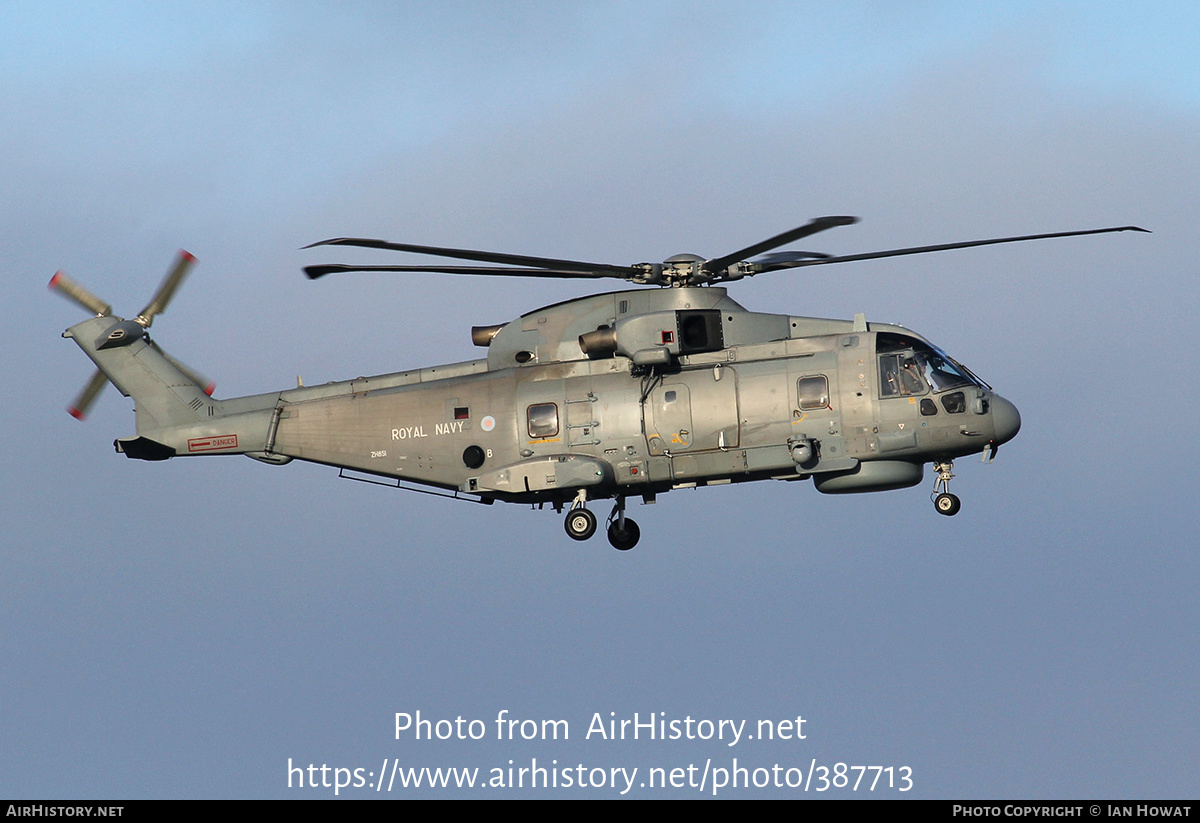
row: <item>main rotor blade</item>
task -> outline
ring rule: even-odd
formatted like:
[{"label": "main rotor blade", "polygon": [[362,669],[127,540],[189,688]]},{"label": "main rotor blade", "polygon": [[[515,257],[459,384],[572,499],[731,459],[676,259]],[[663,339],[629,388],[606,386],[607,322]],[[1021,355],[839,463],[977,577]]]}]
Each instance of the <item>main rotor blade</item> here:
[{"label": "main rotor blade", "polygon": [[988,245],[1044,239],[1127,231],[1152,233],[1148,230],[1134,226],[1126,226],[1087,230],[1041,234],[960,242],[898,249],[858,254],[829,257],[825,259],[789,261],[764,264],[758,272],[766,272],[789,268],[873,259],[916,254]]},{"label": "main rotor blade", "polygon": [[860,218],[849,216],[827,216],[814,219],[806,224],[755,244],[704,263],[704,269],[712,273],[719,273],[728,266],[799,239],[831,228],[853,224]]},{"label": "main rotor blade", "polygon": [[582,279],[612,277],[609,273],[591,271],[587,272],[559,269],[469,266],[362,266],[339,264],[306,266],[303,270],[311,280],[330,274],[352,272],[414,272],[480,275],[502,275]]},{"label": "main rotor blade", "polygon": [[762,265],[770,265],[783,262],[791,262],[804,260],[821,259],[826,259],[833,256],[825,253],[808,251],[790,251],[774,252],[763,255],[753,262]]},{"label": "main rotor blade", "polygon": [[69,414],[79,420],[83,420],[94,401],[107,382],[106,376],[100,371],[96,370],[88,382],[79,393],[67,409]]},{"label": "main rotor blade", "polygon": [[155,316],[164,311],[193,264],[197,259],[187,251],[181,250],[177,261],[173,268],[167,274],[149,303],[139,314],[137,319],[148,329]]},{"label": "main rotor blade", "polygon": [[79,284],[69,278],[61,269],[51,279],[48,284],[50,289],[64,296],[87,310],[92,312],[98,316],[108,316],[111,312],[111,306]]},{"label": "main rotor blade", "polygon": [[604,264],[481,251],[395,243],[375,239],[355,238],[334,238],[307,245],[305,249],[326,245],[340,245],[401,251],[467,260],[538,268],[605,276],[627,277],[639,273],[633,267]]}]

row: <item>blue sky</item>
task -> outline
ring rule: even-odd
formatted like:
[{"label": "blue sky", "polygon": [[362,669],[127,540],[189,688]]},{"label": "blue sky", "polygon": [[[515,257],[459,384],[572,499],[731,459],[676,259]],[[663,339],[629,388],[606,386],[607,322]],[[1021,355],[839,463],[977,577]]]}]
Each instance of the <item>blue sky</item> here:
[{"label": "blue sky", "polygon": [[[55,797],[267,797],[329,794],[287,788],[287,761],[373,768],[387,756],[417,765],[489,767],[530,760],[646,768],[713,761],[911,765],[918,797],[1175,797],[1195,795],[1197,638],[1193,432],[1198,119],[1197,13],[1190,4],[1021,3],[821,4],[135,4],[6,4],[0,8],[0,266],[18,343],[0,384],[9,447],[0,505],[5,530],[0,581],[0,795]],[[730,295],[751,309],[904,323],[933,339],[1019,405],[1024,429],[992,465],[956,464],[962,514],[938,519],[921,489],[833,498],[790,483],[672,493],[636,511],[644,541],[629,555],[566,540],[558,517],[513,506],[472,507],[338,481],[330,468],[221,459],[144,464],[112,454],[111,439],[132,433],[131,403],[110,388],[83,425],[61,412],[91,367],[59,333],[81,315],[43,287],[60,266],[127,314],[142,305],[181,245],[201,262],[154,332],[163,347],[215,378],[222,397],[475,358],[468,326],[509,320],[534,307],[609,286],[431,277],[304,280],[299,267],[331,258],[298,247],[341,234],[622,263],[739,248],[822,214],[859,214],[864,222],[820,236],[827,253],[1134,223],[1155,230],[831,267],[735,284]],[[652,744],[581,739],[594,712],[722,719],[808,718],[806,741]],[[519,717],[569,719],[570,742],[395,741],[395,712],[492,720],[502,708]],[[534,794],[608,797],[610,788]],[[695,795],[635,789],[635,796]]]}]

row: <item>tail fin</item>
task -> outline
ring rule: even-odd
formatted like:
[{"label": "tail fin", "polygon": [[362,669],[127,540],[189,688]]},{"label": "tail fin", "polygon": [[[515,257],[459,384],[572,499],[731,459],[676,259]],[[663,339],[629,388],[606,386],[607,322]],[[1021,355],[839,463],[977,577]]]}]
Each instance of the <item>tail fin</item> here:
[{"label": "tail fin", "polygon": [[[96,317],[75,325],[64,332],[62,336],[73,339],[96,365],[103,377],[114,384],[121,393],[135,400],[137,433],[184,424],[194,423],[212,413],[211,396],[212,387],[149,340],[140,327],[141,334],[129,342],[108,346],[104,344],[115,336],[128,336],[127,326],[137,324],[114,317]],[[87,403],[104,384],[94,378],[83,393],[70,410],[74,416],[81,417]]]},{"label": "tail fin", "polygon": [[[74,339],[99,368],[67,410],[73,416],[81,420],[107,381],[112,382],[125,395],[135,399],[138,432],[195,422],[206,405],[204,398],[212,394],[213,385],[159,348],[148,336],[147,331],[156,315],[163,312],[196,260],[189,252],[181,251],[175,264],[160,284],[151,300],[134,320],[125,320],[111,314],[111,306],[59,271],[50,281],[50,288],[95,314],[93,318],[68,329],[62,336]],[[212,415],[213,407],[209,405],[206,414]]]}]

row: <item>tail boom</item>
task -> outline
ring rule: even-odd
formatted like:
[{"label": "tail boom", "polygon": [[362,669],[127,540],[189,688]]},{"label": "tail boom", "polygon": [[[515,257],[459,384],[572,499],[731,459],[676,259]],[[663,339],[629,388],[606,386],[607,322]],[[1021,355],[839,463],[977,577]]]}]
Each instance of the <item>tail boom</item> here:
[{"label": "tail boom", "polygon": [[[136,459],[161,460],[180,455],[255,453],[265,450],[278,395],[264,395],[221,402],[210,397],[211,386],[143,336],[127,340],[118,345],[106,345],[113,330],[128,322],[116,317],[95,317],[68,328],[62,336],[72,339],[95,364],[103,378],[113,383],[122,394],[133,398],[136,412],[136,437],[117,439],[114,443],[117,451]],[[96,391],[103,385],[99,384],[87,388]]]}]

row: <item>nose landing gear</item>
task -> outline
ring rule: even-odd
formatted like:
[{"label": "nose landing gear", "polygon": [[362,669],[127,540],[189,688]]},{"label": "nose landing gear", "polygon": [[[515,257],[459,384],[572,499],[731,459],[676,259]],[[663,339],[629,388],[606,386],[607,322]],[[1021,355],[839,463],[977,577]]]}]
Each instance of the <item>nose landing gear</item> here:
[{"label": "nose landing gear", "polygon": [[949,481],[953,478],[952,470],[953,466],[953,460],[935,463],[934,469],[938,472],[938,477],[935,483],[935,488],[931,498],[938,513],[947,516],[952,516],[958,513],[961,507],[961,502],[959,498],[948,490]]}]

